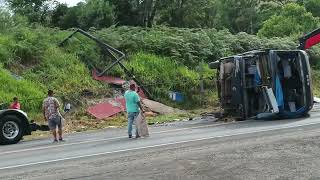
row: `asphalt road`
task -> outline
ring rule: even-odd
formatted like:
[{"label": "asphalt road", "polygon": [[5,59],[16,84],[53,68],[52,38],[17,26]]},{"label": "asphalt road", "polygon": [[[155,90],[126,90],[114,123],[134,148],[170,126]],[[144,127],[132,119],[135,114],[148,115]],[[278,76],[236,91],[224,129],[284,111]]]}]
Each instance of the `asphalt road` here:
[{"label": "asphalt road", "polygon": [[147,138],[137,139],[127,139],[126,129],[109,129],[104,131],[74,134],[66,136],[67,142],[54,144],[48,139],[29,141],[25,141],[15,145],[5,146],[0,146],[0,179],[126,179],[130,180],[139,179],[227,179],[311,179],[320,179],[320,112],[312,112],[309,118],[292,120],[270,121],[247,121],[221,124],[208,120],[202,120],[176,123],[150,128],[151,136]]}]

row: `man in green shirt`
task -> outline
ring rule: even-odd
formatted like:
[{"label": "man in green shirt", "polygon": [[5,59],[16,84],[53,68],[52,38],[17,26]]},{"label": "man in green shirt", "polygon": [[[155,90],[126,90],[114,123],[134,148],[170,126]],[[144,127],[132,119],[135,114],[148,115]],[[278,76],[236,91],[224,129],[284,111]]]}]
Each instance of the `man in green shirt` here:
[{"label": "man in green shirt", "polygon": [[[129,138],[132,138],[132,127],[134,122],[139,113],[141,109],[143,111],[139,96],[136,92],[135,90],[136,88],[135,84],[131,84],[130,87],[130,89],[126,91],[124,95],[126,103],[126,108],[128,116],[128,134]],[[136,134],[136,138],[138,138],[139,137],[137,127],[135,129]]]}]

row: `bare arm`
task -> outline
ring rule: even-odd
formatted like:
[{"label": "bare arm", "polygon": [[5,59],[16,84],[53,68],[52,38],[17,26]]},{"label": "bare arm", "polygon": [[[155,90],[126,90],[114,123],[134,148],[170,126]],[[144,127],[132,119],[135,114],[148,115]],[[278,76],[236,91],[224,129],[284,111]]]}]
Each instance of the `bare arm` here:
[{"label": "bare arm", "polygon": [[138,94],[136,94],[136,100],[137,104],[142,112],[144,112],[144,109],[142,105],[141,100]]},{"label": "bare arm", "polygon": [[45,114],[45,105],[43,103],[42,110],[45,121],[48,121]]},{"label": "bare arm", "polygon": [[144,111],[141,101],[137,101],[139,102],[137,103],[141,111],[144,112]]}]

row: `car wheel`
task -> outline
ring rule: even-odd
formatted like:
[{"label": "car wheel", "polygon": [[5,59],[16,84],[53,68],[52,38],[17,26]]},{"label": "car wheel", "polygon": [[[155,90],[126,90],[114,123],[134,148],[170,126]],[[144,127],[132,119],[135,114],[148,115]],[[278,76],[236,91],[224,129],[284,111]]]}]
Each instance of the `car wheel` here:
[{"label": "car wheel", "polygon": [[21,122],[18,117],[17,117],[13,115],[6,115],[8,116],[4,116],[0,121],[0,144],[14,144],[20,141],[23,135],[24,129],[22,125],[21,126]]}]

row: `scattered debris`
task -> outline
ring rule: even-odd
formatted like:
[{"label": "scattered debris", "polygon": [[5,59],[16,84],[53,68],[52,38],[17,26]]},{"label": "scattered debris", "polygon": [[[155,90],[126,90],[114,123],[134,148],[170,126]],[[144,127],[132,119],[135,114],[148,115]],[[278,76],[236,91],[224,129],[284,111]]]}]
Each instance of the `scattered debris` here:
[{"label": "scattered debris", "polygon": [[314,103],[320,103],[320,98],[316,97],[314,97]]},{"label": "scattered debris", "polygon": [[87,97],[94,96],[94,92],[90,90],[86,89],[81,92],[81,96],[86,96]]},{"label": "scattered debris", "polygon": [[178,92],[169,92],[169,96],[171,100],[172,98],[172,100],[180,103],[184,101],[184,97],[183,97],[182,93]]},{"label": "scattered debris", "polygon": [[180,112],[182,111],[165,105],[158,102],[147,99],[143,99],[142,101],[145,106],[149,108],[150,108],[151,111],[161,114],[170,114]]},{"label": "scattered debris", "polygon": [[96,69],[93,69],[92,74],[94,79],[98,81],[103,81],[109,83],[107,84],[122,85],[126,83],[126,81],[120,78],[109,76],[98,76],[97,71]]},{"label": "scattered debris", "polygon": [[154,117],[158,115],[158,114],[151,111],[147,112],[145,112],[145,116],[148,117]]},{"label": "scattered debris", "polygon": [[320,98],[314,97],[314,102],[313,109],[317,109],[316,110],[320,109]]},{"label": "scattered debris", "polygon": [[125,102],[124,98],[114,98],[116,99],[111,99],[107,102],[100,103],[96,105],[89,107],[87,111],[93,116],[97,118],[98,119],[103,119],[109,117],[110,117],[126,110],[125,107]]},{"label": "scattered debris", "polygon": [[[126,110],[125,103],[125,99],[122,97],[118,97],[114,98],[111,98],[105,101],[92,106],[87,109],[87,112],[93,116],[98,119],[104,119],[115,115],[119,113],[127,111]],[[142,101],[144,105],[145,105],[147,110],[144,114],[148,117],[154,117],[160,114],[164,115],[165,114],[180,113],[184,111],[182,111],[165,105],[148,99],[143,99]]]},{"label": "scattered debris", "polygon": [[110,99],[106,102],[102,102],[88,108],[87,112],[98,119],[104,119],[126,111],[125,102],[123,95],[122,95],[124,91],[128,89],[129,84],[136,84],[137,90],[137,92],[142,100],[142,101],[148,111],[144,114],[149,117],[154,117],[158,115],[159,114],[170,114],[179,112],[181,113],[182,111],[148,99],[147,98],[143,89],[139,87],[135,81],[131,81],[129,82],[124,80],[120,78],[108,76],[98,76],[97,71],[93,69],[92,73],[95,80],[106,82],[106,83],[116,85],[121,87],[123,89],[120,91],[118,90],[114,90],[114,98]]},{"label": "scattered debris", "polygon": [[20,76],[12,72],[11,71],[11,75],[14,79],[18,80],[22,80],[23,78]]}]

